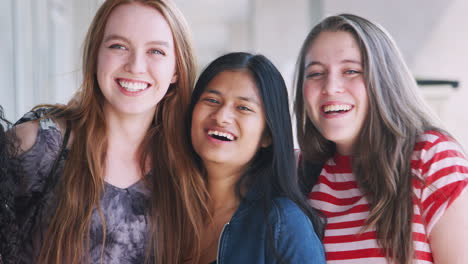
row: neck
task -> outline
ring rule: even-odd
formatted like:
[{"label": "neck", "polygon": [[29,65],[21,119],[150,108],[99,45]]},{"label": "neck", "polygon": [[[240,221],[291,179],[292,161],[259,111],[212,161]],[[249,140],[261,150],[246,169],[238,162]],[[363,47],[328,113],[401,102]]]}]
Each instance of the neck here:
[{"label": "neck", "polygon": [[241,175],[240,169],[226,168],[225,166],[213,165],[209,165],[211,166],[206,166],[206,168],[208,179],[208,191],[210,195],[212,203],[211,205],[214,212],[219,211],[223,209],[228,209],[237,208],[239,203],[239,199],[236,194],[235,190],[237,181],[238,181]]},{"label": "neck", "polygon": [[349,156],[353,154],[354,143],[343,143],[335,142],[336,144],[336,149],[339,154],[343,156]]},{"label": "neck", "polygon": [[107,108],[106,109],[106,120],[108,139],[108,150],[111,151],[124,152],[128,155],[135,157],[138,153],[138,150],[149,128],[154,117],[154,113],[150,113],[130,115],[120,114]]}]

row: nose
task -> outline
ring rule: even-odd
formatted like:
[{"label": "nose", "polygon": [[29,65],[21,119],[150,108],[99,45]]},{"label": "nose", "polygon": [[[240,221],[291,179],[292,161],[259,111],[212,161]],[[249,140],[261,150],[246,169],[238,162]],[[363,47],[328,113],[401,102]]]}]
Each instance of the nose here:
[{"label": "nose", "polygon": [[145,72],[147,67],[146,58],[144,55],[137,52],[132,52],[129,57],[127,62],[125,66],[125,70],[131,73],[136,74],[144,73]]},{"label": "nose", "polygon": [[224,126],[232,123],[233,121],[233,114],[231,110],[228,106],[222,106],[212,113],[212,118],[216,121],[217,125],[222,126]]},{"label": "nose", "polygon": [[326,94],[330,95],[338,93],[342,93],[344,91],[343,82],[342,78],[341,78],[335,74],[328,74],[328,75],[322,88],[322,94]]}]

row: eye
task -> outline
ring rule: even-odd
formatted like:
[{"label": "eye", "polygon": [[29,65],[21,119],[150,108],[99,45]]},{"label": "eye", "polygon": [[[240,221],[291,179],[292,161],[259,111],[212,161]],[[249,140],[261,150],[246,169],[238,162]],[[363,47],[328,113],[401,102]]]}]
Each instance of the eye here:
[{"label": "eye", "polygon": [[209,104],[219,104],[219,101],[215,99],[210,97],[205,97],[207,98],[202,98],[201,100],[208,103]]},{"label": "eye", "polygon": [[349,69],[351,70],[347,70],[346,69],[345,74],[349,75],[353,75],[362,73],[361,71],[355,70]]},{"label": "eye", "polygon": [[246,106],[240,105],[242,106],[238,106],[237,108],[242,111],[244,111],[255,112],[253,110]]},{"label": "eye", "polygon": [[307,78],[305,79],[316,79],[321,77],[324,73],[322,72],[309,72],[311,73],[307,73],[305,77]]},{"label": "eye", "polygon": [[165,55],[165,52],[161,50],[157,49],[152,49],[148,51],[149,53],[154,54],[161,55]]},{"label": "eye", "polygon": [[124,46],[119,44],[113,44],[108,47],[112,49],[126,50],[128,49]]}]

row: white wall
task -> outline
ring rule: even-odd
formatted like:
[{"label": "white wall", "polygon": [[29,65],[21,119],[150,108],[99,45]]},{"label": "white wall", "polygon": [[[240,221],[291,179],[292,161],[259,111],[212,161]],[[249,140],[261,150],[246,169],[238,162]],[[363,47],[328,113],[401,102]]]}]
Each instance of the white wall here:
[{"label": "white wall", "polygon": [[2,37],[0,39],[0,78],[2,81],[2,85],[0,88],[0,105],[2,105],[5,111],[6,116],[10,118],[15,116],[15,101],[16,95],[13,87],[15,87],[14,78],[14,73],[15,63],[14,65],[13,33],[12,28],[13,26],[12,1],[0,1],[0,10],[2,10],[2,14],[0,16],[0,33]]},{"label": "white wall", "polygon": [[185,16],[191,30],[198,63],[202,68],[218,56],[228,52],[241,49],[246,50],[251,46],[250,19],[250,11],[251,1],[247,0],[225,1],[220,1],[206,0],[202,1],[184,0],[175,0],[175,2]]},{"label": "white wall", "polygon": [[324,16],[340,14],[341,13],[350,13],[362,16],[372,21],[380,24],[387,29],[396,41],[406,60],[410,64],[414,59],[414,55],[431,34],[432,30],[437,24],[441,16],[453,0],[447,0],[443,1],[437,0],[395,0],[387,1],[365,0],[341,1],[343,0],[323,0],[323,12]]},{"label": "white wall", "polygon": [[[5,109],[10,120],[15,120],[35,105],[43,103],[66,103],[79,86],[81,81],[81,64],[82,44],[87,29],[98,7],[104,0],[2,0],[0,4],[1,15],[0,26],[2,37],[0,43],[2,47],[0,61],[2,68],[0,76],[6,85],[0,88],[0,103]],[[299,47],[311,25],[310,12],[311,3],[307,0],[249,0],[225,1],[202,0],[198,1],[186,0],[174,0],[185,15],[193,32],[194,42],[200,68],[222,54],[233,51],[248,51],[267,55],[284,74],[289,86]]]},{"label": "white wall", "polygon": [[311,1],[305,0],[263,0],[211,1],[175,0],[179,7],[186,16],[193,33],[199,65],[203,67],[217,57],[225,53],[235,51],[245,51],[264,54],[274,62],[286,76],[290,76],[301,44],[312,24],[311,16],[318,16],[311,11]]},{"label": "white wall", "polygon": [[[449,130],[468,148],[468,117],[461,108],[468,95],[468,74],[464,63],[468,58],[468,31],[467,24],[468,2],[464,0],[437,1],[433,0],[394,0],[390,1],[358,0],[349,1],[335,0],[240,0],[234,1],[222,0],[174,0],[186,16],[193,33],[197,55],[201,67],[223,53],[242,50],[263,53],[273,61],[284,75],[287,85],[291,86],[294,66],[301,43],[312,26],[323,16],[345,12],[354,13],[382,24],[393,36],[414,74],[419,77],[441,79],[445,78],[458,80],[462,83],[458,89],[449,95],[448,102],[440,108],[441,118]],[[0,86],[0,103],[5,109],[9,119],[14,120],[34,105],[41,103],[65,103],[79,86],[81,78],[80,66],[83,38],[94,14],[102,0],[0,0],[0,32],[2,36],[0,40],[0,77],[4,85]]]},{"label": "white wall", "polygon": [[454,0],[449,2],[435,25],[432,29],[425,42],[421,43],[421,47],[415,51],[414,58],[411,67],[417,76],[434,78],[432,77],[451,79],[460,81],[460,86],[450,94],[447,102],[442,109],[440,118],[446,127],[461,143],[468,151],[468,117],[466,109],[464,107],[468,99],[468,24],[468,1],[462,0]]},{"label": "white wall", "polygon": [[79,86],[81,78],[80,68],[81,58],[81,44],[85,33],[100,0],[83,0],[79,1],[63,0],[1,0],[0,5],[0,32],[2,36],[0,40],[0,76],[3,84],[0,88],[0,103],[4,108],[8,119],[14,121],[37,104],[50,103],[66,103],[74,92]]}]

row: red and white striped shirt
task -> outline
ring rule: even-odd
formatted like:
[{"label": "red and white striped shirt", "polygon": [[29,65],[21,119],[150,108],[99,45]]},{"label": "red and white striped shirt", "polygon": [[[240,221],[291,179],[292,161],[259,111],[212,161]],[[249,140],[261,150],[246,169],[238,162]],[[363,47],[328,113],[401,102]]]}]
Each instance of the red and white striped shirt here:
[{"label": "red and white striped shirt", "polygon": [[[350,157],[336,155],[325,164],[317,183],[309,194],[309,198],[313,207],[323,212],[327,217],[324,244],[328,264],[384,264],[388,263],[377,243],[375,229],[369,229],[359,235],[369,214],[369,203],[357,185],[356,179],[352,172],[351,161]],[[452,139],[445,135],[438,132],[429,131],[418,138],[412,158],[412,170],[413,174],[425,180],[426,185],[415,179],[412,184],[415,195],[413,224],[412,228],[413,232],[416,263],[421,264],[434,263],[428,238],[431,230],[446,210],[459,195],[468,188],[468,162],[460,146]]]}]

